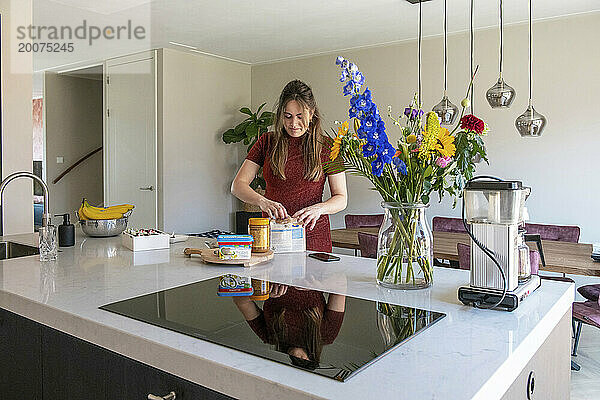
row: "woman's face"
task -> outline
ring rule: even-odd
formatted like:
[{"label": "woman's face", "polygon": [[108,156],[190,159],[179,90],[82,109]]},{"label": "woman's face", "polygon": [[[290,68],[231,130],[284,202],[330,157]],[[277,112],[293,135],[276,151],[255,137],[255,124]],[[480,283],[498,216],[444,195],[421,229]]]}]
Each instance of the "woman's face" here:
[{"label": "woman's face", "polygon": [[286,104],[283,115],[284,122],[284,126],[288,134],[293,137],[301,137],[306,132],[313,113],[306,109],[299,103],[295,100],[291,100]]}]

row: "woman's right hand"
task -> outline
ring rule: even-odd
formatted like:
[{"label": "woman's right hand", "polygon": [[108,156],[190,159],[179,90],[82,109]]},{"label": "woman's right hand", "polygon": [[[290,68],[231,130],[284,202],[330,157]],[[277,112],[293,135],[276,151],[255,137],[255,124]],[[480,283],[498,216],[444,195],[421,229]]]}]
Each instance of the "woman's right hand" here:
[{"label": "woman's right hand", "polygon": [[268,214],[269,217],[273,219],[285,219],[289,217],[288,213],[284,206],[280,203],[273,201],[263,197],[259,202],[259,206],[262,211]]}]

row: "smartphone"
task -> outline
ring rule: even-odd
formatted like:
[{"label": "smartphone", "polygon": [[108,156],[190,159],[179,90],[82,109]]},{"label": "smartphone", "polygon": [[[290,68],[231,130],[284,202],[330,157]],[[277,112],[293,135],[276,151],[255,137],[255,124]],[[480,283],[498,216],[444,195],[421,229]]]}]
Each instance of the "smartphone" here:
[{"label": "smartphone", "polygon": [[339,261],[340,257],[326,253],[309,253],[308,256],[324,262]]}]

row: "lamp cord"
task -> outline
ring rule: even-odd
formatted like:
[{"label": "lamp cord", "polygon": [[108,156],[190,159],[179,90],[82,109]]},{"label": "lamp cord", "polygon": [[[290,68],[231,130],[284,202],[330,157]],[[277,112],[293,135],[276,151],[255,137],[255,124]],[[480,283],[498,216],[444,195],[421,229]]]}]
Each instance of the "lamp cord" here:
[{"label": "lamp cord", "polygon": [[419,7],[418,30],[418,102],[419,100],[418,108],[421,109],[421,45],[422,31],[421,33],[422,25],[422,8],[421,1],[419,1]]},{"label": "lamp cord", "polygon": [[533,105],[532,104],[532,2],[533,1],[529,0],[529,106]]},{"label": "lamp cord", "polygon": [[500,49],[499,66],[500,78],[502,78],[503,64],[503,0],[500,0]]},{"label": "lamp cord", "polygon": [[[470,7],[470,75],[472,80],[474,76],[474,62],[473,58],[474,50],[473,16],[474,12],[474,4],[473,0],[471,0]],[[474,114],[474,80],[472,83],[472,88],[470,96],[470,104],[471,114]]]},{"label": "lamp cord", "polygon": [[448,62],[447,55],[447,0],[444,0],[444,97],[446,96],[447,90],[447,60]]}]

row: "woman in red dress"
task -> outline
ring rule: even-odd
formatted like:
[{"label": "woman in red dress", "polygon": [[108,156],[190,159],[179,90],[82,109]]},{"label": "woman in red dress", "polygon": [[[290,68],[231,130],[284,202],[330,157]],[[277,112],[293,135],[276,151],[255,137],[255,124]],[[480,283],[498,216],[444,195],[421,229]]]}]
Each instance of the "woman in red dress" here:
[{"label": "woman in red dress", "polygon": [[[232,183],[232,193],[241,200],[247,203],[259,206],[265,215],[271,218],[281,219],[292,216],[305,225],[307,232],[307,250],[331,252],[332,248],[329,219],[328,215],[333,214],[345,209],[347,202],[346,182],[344,173],[327,174],[323,169],[323,164],[329,161],[329,146],[324,145],[328,138],[322,134],[320,114],[311,89],[304,83],[296,79],[287,84],[280,95],[274,119],[274,131],[262,135],[251,149]],[[258,172],[263,166],[263,175],[266,182],[266,192],[264,197],[251,189],[250,184]],[[323,194],[326,179],[330,187],[331,197],[323,202]]]}]

